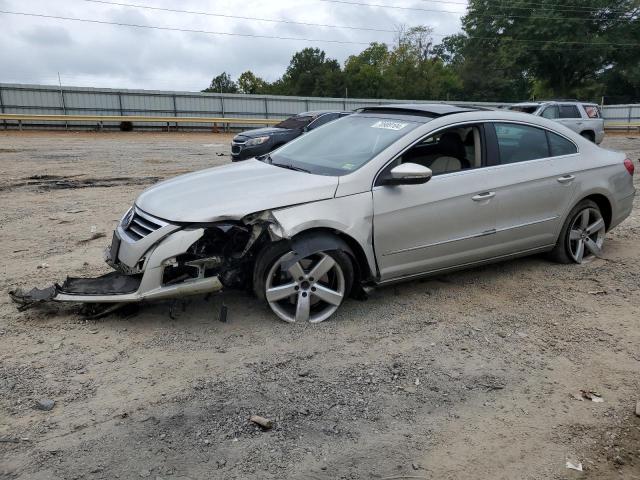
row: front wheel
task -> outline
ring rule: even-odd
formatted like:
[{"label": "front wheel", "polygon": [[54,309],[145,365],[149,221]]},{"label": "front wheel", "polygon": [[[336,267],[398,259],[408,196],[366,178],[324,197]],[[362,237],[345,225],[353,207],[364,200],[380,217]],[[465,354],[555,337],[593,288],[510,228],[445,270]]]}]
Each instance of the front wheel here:
[{"label": "front wheel", "polygon": [[606,232],[606,225],[598,205],[590,200],[583,200],[571,211],[564,225],[557,243],[550,256],[560,263],[576,263],[580,264],[588,262],[601,255]]},{"label": "front wheel", "polygon": [[349,293],[353,282],[353,267],[349,256],[342,251],[334,250],[316,253],[298,260],[295,254],[287,245],[275,244],[265,250],[258,261],[254,277],[254,288],[257,295],[264,299],[273,312],[281,319],[287,322],[305,321],[316,323],[326,320],[337,310]]}]

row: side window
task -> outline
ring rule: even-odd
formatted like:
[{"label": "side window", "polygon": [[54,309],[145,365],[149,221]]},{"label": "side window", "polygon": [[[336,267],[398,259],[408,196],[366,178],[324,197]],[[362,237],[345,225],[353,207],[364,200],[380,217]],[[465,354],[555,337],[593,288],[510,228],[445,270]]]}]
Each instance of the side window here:
[{"label": "side window", "polygon": [[501,164],[507,164],[550,157],[549,150],[545,130],[530,126],[517,124],[505,123],[494,123],[495,127]]},{"label": "side window", "polygon": [[582,118],[578,109],[575,105],[559,105],[559,118],[565,119],[569,119]]},{"label": "side window", "polygon": [[309,124],[308,129],[308,130],[312,130],[321,126],[337,118],[338,118],[338,114],[332,113],[328,113],[321,116]]},{"label": "side window", "polygon": [[598,107],[594,105],[585,105],[584,108],[586,113],[589,118],[594,119],[601,118],[599,107]]},{"label": "side window", "polygon": [[557,134],[547,131],[547,135],[551,156],[557,156],[568,155],[577,153],[577,148],[573,143]]},{"label": "side window", "polygon": [[541,116],[548,119],[557,119],[558,117],[558,109],[557,105],[553,105],[548,107],[543,111]]},{"label": "side window", "polygon": [[470,125],[447,129],[425,137],[404,153],[397,161],[393,162],[393,166],[403,163],[416,163],[430,168],[434,176],[442,174],[482,167],[482,135],[480,125]]}]

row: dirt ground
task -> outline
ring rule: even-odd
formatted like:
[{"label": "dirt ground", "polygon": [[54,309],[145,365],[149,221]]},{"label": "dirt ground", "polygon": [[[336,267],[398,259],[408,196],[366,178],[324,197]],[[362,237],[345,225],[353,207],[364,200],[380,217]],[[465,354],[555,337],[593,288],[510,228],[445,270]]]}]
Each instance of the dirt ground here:
[{"label": "dirt ground", "polygon": [[[634,414],[640,391],[640,197],[631,218],[608,234],[604,258],[582,266],[555,265],[538,256],[376,290],[368,301],[349,300],[335,317],[321,324],[284,324],[247,293],[226,293],[223,298],[229,309],[229,322],[217,321],[221,297],[193,298],[182,304],[158,303],[95,321],[86,321],[76,307],[64,306],[18,312],[5,293],[0,296],[0,478],[41,479],[532,479],[640,479],[640,418]],[[0,132],[0,254],[3,266],[0,286],[4,292],[15,287],[45,286],[68,276],[90,276],[108,271],[101,255],[118,220],[144,186],[173,175],[229,162],[229,136],[198,133],[130,133]],[[623,150],[638,164],[640,139],[620,136],[606,138],[605,147]],[[274,428],[266,432],[247,421],[255,413],[274,420]],[[580,390],[598,392],[604,402],[581,400]],[[56,401],[51,411],[38,410],[33,405],[45,399]],[[566,459],[583,465],[584,473],[566,469]]]}]

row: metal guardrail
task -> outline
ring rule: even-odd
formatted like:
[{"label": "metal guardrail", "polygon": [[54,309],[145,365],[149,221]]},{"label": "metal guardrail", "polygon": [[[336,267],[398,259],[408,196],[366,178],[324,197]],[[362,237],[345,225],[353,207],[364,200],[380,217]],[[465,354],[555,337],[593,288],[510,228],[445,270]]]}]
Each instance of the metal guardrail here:
[{"label": "metal guardrail", "polygon": [[626,129],[628,132],[632,129],[638,129],[640,132],[640,121],[633,121],[629,122],[619,121],[606,121],[605,124],[605,130],[622,130]]},{"label": "metal guardrail", "polygon": [[204,123],[228,125],[234,124],[243,125],[273,125],[278,123],[282,120],[272,119],[240,118],[228,117],[179,117],[157,116],[144,116],[82,115],[33,114],[0,114],[0,120],[18,122],[19,129],[22,129],[22,121],[53,121],[70,122],[74,121],[91,122],[97,122],[101,129],[104,122],[147,122],[172,124],[187,123]]}]

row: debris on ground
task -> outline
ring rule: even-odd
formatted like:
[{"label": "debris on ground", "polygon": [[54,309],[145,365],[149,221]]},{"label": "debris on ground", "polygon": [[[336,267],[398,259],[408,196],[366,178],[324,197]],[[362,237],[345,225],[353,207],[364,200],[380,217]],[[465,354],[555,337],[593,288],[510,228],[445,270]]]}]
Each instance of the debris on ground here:
[{"label": "debris on ground", "polygon": [[583,467],[581,462],[576,461],[568,459],[566,461],[566,468],[569,469],[575,470],[581,472],[583,471]]},{"label": "debris on ground", "polygon": [[82,245],[90,242],[97,239],[106,237],[106,234],[103,232],[94,232],[89,238],[81,240],[77,242],[77,245]]},{"label": "debris on ground", "polygon": [[604,399],[597,393],[593,391],[580,390],[580,392],[582,396],[582,398],[598,403],[604,402]]},{"label": "debris on ground", "polygon": [[35,408],[39,410],[45,411],[49,411],[53,409],[55,405],[56,401],[49,399],[41,399],[43,400],[38,400],[35,405]]},{"label": "debris on ground", "polygon": [[603,290],[597,290],[595,291],[589,291],[588,293],[592,295],[607,295],[607,291]]},{"label": "debris on ground", "polygon": [[256,415],[252,415],[250,418],[250,421],[260,426],[264,429],[267,430],[272,428],[273,426],[273,421],[264,417]]}]

